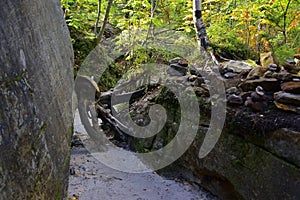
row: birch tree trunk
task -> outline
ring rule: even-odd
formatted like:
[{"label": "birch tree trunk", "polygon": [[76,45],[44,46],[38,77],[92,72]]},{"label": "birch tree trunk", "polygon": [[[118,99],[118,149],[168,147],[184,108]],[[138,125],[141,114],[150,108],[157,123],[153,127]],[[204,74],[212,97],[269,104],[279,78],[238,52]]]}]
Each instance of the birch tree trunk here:
[{"label": "birch tree trunk", "polygon": [[62,11],[58,0],[0,0],[0,129],[0,200],[33,199],[64,199],[67,193],[69,169],[69,155],[73,116],[72,111],[73,71],[73,53],[68,30],[64,20]]},{"label": "birch tree trunk", "polygon": [[[203,54],[203,52],[207,52],[208,54],[209,55],[205,57],[209,57],[208,59],[213,61],[214,65],[215,66],[210,66],[209,68],[214,71],[218,71],[218,68],[220,65],[213,53],[213,52],[208,50],[208,48],[210,45],[210,43],[207,35],[205,26],[202,19],[201,0],[193,0],[194,20],[196,31],[197,36],[198,40],[198,44],[200,49],[200,54]],[[204,66],[203,64],[203,69],[207,67],[207,62]]]},{"label": "birch tree trunk", "polygon": [[199,46],[205,50],[206,51],[210,43],[209,42],[207,35],[205,26],[202,19],[201,2],[201,0],[193,0],[194,20],[195,25],[196,29],[197,36],[198,38]]}]

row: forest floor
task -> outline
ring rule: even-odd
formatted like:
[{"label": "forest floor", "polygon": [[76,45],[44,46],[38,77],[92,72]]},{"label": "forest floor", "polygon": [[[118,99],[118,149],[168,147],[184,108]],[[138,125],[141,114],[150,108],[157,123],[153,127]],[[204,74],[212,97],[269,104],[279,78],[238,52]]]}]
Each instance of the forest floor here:
[{"label": "forest floor", "polygon": [[[73,147],[71,153],[69,185],[69,189],[68,193],[69,199],[74,200],[78,199],[83,200],[157,200],[162,199],[183,200],[197,200],[195,199],[208,200],[217,199],[216,197],[197,185],[185,181],[180,175],[180,173],[172,169],[164,169],[167,173],[169,177],[163,177],[155,172],[141,173],[128,173],[115,170],[105,165],[91,155],[89,151],[86,148],[78,146],[79,147]],[[85,135],[86,133],[82,124],[81,123],[78,113],[76,113],[74,126],[75,134]],[[128,154],[132,154],[129,151]]]}]

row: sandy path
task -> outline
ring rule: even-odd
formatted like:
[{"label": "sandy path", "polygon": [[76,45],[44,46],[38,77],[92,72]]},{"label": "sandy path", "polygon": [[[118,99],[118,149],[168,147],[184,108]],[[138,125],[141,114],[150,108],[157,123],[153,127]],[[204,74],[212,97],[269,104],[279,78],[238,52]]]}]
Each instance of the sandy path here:
[{"label": "sandy path", "polygon": [[[69,199],[92,200],[157,200],[161,199],[172,200],[212,199],[217,199],[211,195],[211,194],[199,187],[192,185],[185,181],[177,178],[173,179],[167,179],[154,172],[134,174],[118,171],[106,166],[96,159],[83,147],[72,147],[70,169],[74,173],[76,174],[70,175],[69,184]],[[75,115],[75,133],[81,135],[85,135],[86,133],[80,122],[78,114]]]}]

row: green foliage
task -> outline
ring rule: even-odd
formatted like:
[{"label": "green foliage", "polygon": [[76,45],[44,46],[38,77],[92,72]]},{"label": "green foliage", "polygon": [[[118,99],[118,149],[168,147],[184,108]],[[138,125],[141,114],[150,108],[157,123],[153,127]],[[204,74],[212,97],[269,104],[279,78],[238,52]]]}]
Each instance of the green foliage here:
[{"label": "green foliage", "polygon": [[[131,0],[127,1],[121,0],[116,0],[114,4],[114,8],[112,14],[111,23],[115,25],[123,30],[127,30],[133,28],[141,28],[148,29],[150,22],[155,28],[167,27],[171,28],[175,30],[180,30],[188,32],[193,32],[192,9],[192,1],[178,0],[169,0],[159,1],[153,0],[143,1]],[[153,16],[151,17],[152,12],[153,12]]]},{"label": "green foliage", "polygon": [[[252,1],[248,0],[206,0],[202,2],[202,14],[212,46],[220,53],[231,58],[252,58],[260,52],[273,51],[280,60],[288,59],[295,52],[299,53],[300,35],[300,9],[299,0],[256,0]],[[195,38],[195,32],[193,22],[192,0],[149,0],[145,1],[137,0],[114,0],[112,6],[109,19],[110,24],[130,34],[139,29],[148,30],[148,33],[141,36],[137,40],[146,40],[153,35],[155,29],[162,29],[179,31],[190,37]],[[101,1],[101,7],[100,22],[95,30],[95,23],[97,19],[98,0],[61,0],[62,6],[65,12],[65,17],[71,34],[75,55],[75,68],[78,68],[83,60],[95,46],[96,31],[99,31],[105,12],[107,1]],[[149,51],[141,49],[141,46],[137,45],[126,54],[125,60],[128,62],[129,68],[133,68],[145,62],[152,62]],[[130,38],[132,43],[137,38]],[[160,55],[164,57],[169,54],[164,55]]]},{"label": "green foliage", "polygon": [[[104,90],[115,87],[118,81],[122,78],[128,81],[132,75],[133,76],[143,72],[144,71],[140,68],[143,64],[158,63],[168,63],[168,60],[177,56],[179,56],[165,49],[152,47],[143,46],[142,44],[137,42],[139,38],[136,38],[136,44],[125,43],[124,39],[121,34],[116,40],[119,40],[120,43],[119,48],[123,48],[123,44],[127,44],[128,52],[122,56],[118,59],[117,59],[115,63],[111,64],[107,70],[103,74],[99,82],[100,88]],[[128,75],[125,78],[124,75]]]},{"label": "green foliage", "polygon": [[95,35],[93,32],[93,30],[97,15],[97,6],[98,0],[61,0],[61,4],[64,11],[65,18],[69,29],[72,40],[74,50],[75,58],[75,70],[78,70],[79,66],[81,63],[95,46],[94,39],[95,41]]},{"label": "green foliage", "polygon": [[[298,0],[283,0],[279,1],[271,0],[257,0],[253,1],[241,0],[233,0],[229,1],[221,0],[209,0],[203,2],[203,17],[207,25],[207,30],[212,42],[238,54],[243,53],[238,57],[244,57],[243,55],[244,50],[248,51],[247,57],[251,57],[251,52],[257,53],[261,52],[272,51],[280,53],[283,45],[286,51],[291,51],[286,56],[290,55],[298,49],[299,52],[300,37],[299,36],[300,12],[300,5]],[[287,59],[287,57],[278,55],[282,60]],[[240,53],[240,48],[245,49]]]},{"label": "green foliage", "polygon": [[275,49],[274,53],[277,59],[282,62],[284,61],[288,58],[293,58],[293,55],[296,54],[296,49],[290,47],[290,45],[286,44],[284,45],[283,45]]},{"label": "green foliage", "polygon": [[[111,9],[109,21],[110,24],[123,30],[132,30],[137,28],[142,29],[148,29],[151,23],[151,27],[159,28],[163,27],[165,28],[182,31],[194,36],[195,33],[193,29],[192,12],[192,1],[187,2],[184,0],[151,1],[123,0],[115,0]],[[73,44],[75,56],[75,68],[77,69],[88,54],[95,46],[95,39],[96,35],[94,32],[94,28],[97,17],[97,12],[98,0],[61,0],[62,7],[64,11],[67,24],[69,28]],[[100,20],[98,27],[99,30],[102,20],[104,16],[107,1],[102,1]],[[142,59],[143,55],[139,55],[138,58]],[[150,16],[153,11],[153,17]]]},{"label": "green foliage", "polygon": [[236,31],[228,26],[223,26],[223,24],[226,24],[226,21],[221,20],[219,21],[214,23],[210,26],[207,28],[207,32],[210,36],[210,40],[212,44],[213,47],[217,53],[224,56],[225,57],[233,59],[246,59],[250,57],[250,50],[248,46],[244,43],[242,39],[237,36],[239,35],[235,32]]}]

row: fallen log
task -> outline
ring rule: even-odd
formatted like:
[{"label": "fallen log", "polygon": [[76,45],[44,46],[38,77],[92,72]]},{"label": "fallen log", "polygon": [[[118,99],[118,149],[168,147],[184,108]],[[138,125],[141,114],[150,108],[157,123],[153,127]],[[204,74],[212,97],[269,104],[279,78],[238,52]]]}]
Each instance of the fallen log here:
[{"label": "fallen log", "polygon": [[134,100],[139,98],[145,95],[146,88],[141,88],[143,89],[136,90],[136,91],[119,94],[115,94],[114,95],[115,91],[110,91],[101,93],[101,94],[97,102],[103,104],[103,105],[106,104],[110,107],[112,106],[111,104],[115,105],[126,102],[127,102],[129,98],[129,100]]}]

